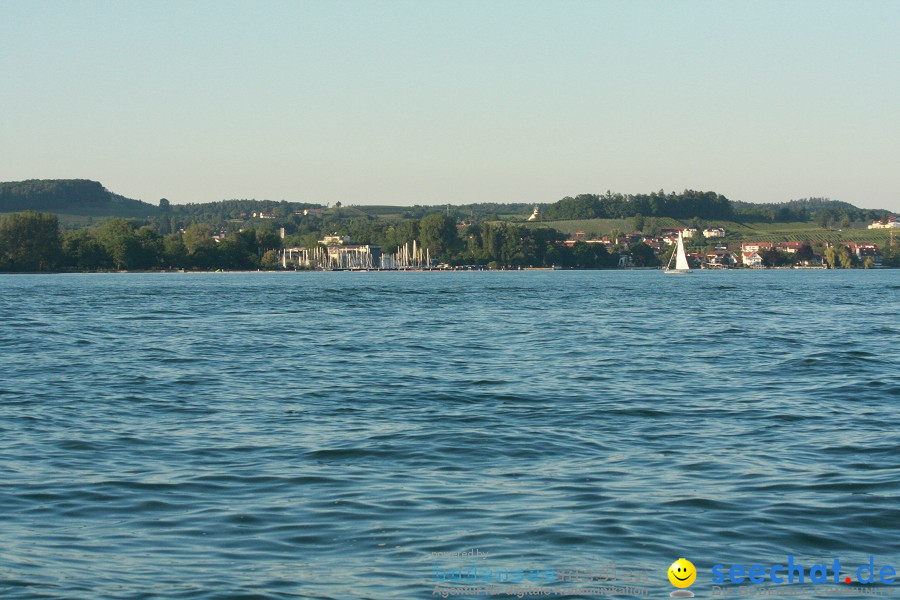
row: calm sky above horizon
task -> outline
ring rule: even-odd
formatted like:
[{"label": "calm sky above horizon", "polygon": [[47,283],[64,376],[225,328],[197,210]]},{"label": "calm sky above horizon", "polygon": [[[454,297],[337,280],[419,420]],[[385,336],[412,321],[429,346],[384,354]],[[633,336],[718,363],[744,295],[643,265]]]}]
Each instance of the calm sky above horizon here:
[{"label": "calm sky above horizon", "polygon": [[467,1],[333,1],[305,2],[1,0],[0,13],[0,182],[33,178],[90,178],[119,194],[155,203],[163,196],[176,203],[248,198],[355,204],[424,204],[482,202],[552,202],[566,195],[611,190],[627,193],[690,189],[714,190],[736,200],[767,203],[818,195],[900,212],[900,1]]}]

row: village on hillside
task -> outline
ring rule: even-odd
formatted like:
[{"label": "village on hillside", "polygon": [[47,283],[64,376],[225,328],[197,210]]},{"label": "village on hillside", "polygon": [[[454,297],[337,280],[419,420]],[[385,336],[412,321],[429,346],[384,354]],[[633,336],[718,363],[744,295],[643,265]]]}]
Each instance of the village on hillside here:
[{"label": "village on hillside", "polygon": [[[603,245],[608,249],[618,249],[627,253],[634,244],[643,243],[650,247],[657,256],[666,256],[681,234],[685,240],[695,239],[698,233],[715,247],[710,251],[687,253],[691,268],[707,269],[760,268],[774,267],[820,269],[829,268],[829,249],[839,252],[838,247],[846,248],[852,264],[866,268],[877,268],[882,266],[883,254],[875,242],[844,242],[839,245],[830,242],[788,241],[777,242],[745,241],[738,243],[716,242],[726,237],[726,229],[719,227],[701,229],[686,228],[662,228],[660,235],[650,236],[638,231],[620,234],[614,240],[608,235],[592,239],[587,238],[584,231],[579,231],[564,243],[571,248],[578,242]],[[890,222],[885,228],[900,228],[900,222],[891,217]],[[621,266],[629,267],[626,256]],[[840,261],[840,254],[835,254],[835,262]]]},{"label": "village on hillside", "polygon": [[[694,269],[779,268],[811,269],[846,268],[879,268],[883,266],[883,253],[875,242],[845,242],[841,243],[800,241],[745,241],[730,244],[724,240],[727,233],[724,227],[684,228],[662,228],[659,235],[648,235],[638,231],[589,238],[584,231],[579,231],[561,244],[572,250],[579,245],[600,246],[611,256],[617,256],[618,268],[636,268],[635,256],[640,246],[650,250],[661,264],[670,254],[680,235],[686,240],[703,240],[712,250],[687,252],[689,266]],[[383,252],[380,245],[356,243],[348,236],[334,234],[325,236],[315,247],[284,247],[279,254],[280,268],[338,269],[343,270],[370,269],[389,270],[452,269],[460,267],[440,262],[431,256],[429,249],[414,241],[399,247],[392,253]],[[900,226],[900,222],[892,217],[880,227],[892,230]],[[457,223],[458,230],[473,226],[474,222],[465,221]]]}]

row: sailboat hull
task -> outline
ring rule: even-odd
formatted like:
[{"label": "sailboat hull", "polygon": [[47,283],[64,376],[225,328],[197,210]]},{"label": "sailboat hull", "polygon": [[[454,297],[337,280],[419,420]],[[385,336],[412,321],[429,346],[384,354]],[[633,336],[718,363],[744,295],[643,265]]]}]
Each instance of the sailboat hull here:
[{"label": "sailboat hull", "polygon": [[689,274],[693,273],[693,271],[689,269],[687,270],[669,269],[664,270],[665,275],[666,274]]}]

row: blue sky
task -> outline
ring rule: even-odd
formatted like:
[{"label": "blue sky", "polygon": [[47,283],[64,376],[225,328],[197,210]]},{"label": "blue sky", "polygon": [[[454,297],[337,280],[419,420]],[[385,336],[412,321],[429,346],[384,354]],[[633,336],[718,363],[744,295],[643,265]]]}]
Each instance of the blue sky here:
[{"label": "blue sky", "polygon": [[900,212],[900,1],[532,2],[479,1],[261,2],[71,1],[0,1],[0,180],[83,177],[99,180],[115,192],[153,202],[164,196],[177,203],[246,198],[366,204],[416,204],[481,202],[547,202],[582,192],[712,189],[736,200],[767,202],[820,195]]}]

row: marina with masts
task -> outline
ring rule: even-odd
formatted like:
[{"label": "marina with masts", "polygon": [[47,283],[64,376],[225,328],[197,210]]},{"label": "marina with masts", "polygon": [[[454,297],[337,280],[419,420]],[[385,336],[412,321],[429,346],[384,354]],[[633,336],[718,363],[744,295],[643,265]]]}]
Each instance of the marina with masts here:
[{"label": "marina with masts", "polygon": [[437,267],[433,264],[429,250],[414,240],[397,247],[396,252],[390,253],[382,253],[381,246],[354,244],[348,236],[328,235],[313,248],[299,247],[286,248],[281,251],[280,261],[282,268],[288,269],[319,270],[390,270],[398,271],[417,270],[432,270]]}]

